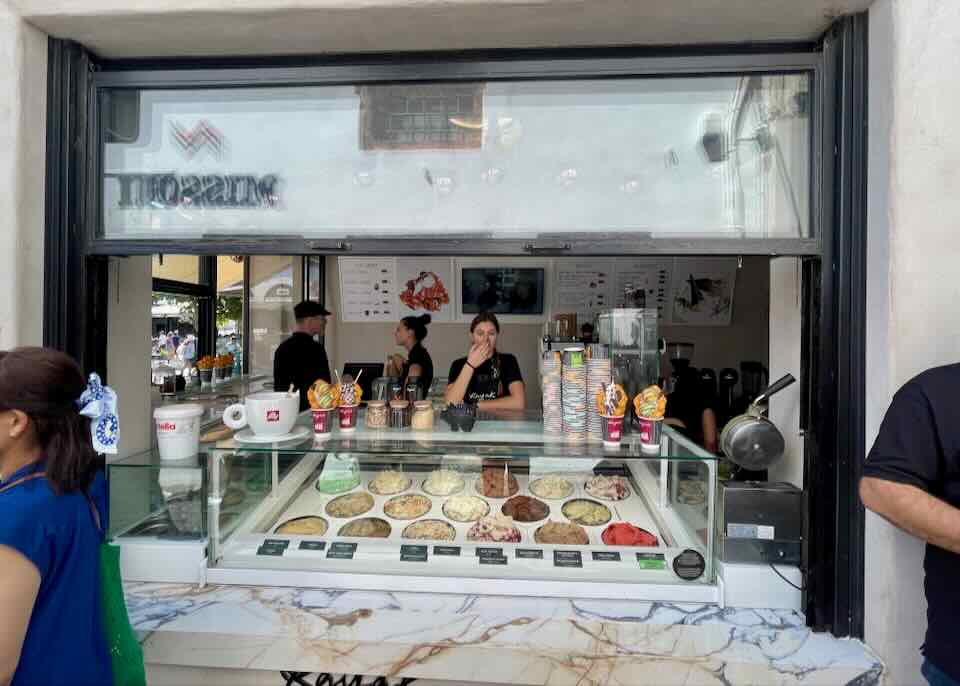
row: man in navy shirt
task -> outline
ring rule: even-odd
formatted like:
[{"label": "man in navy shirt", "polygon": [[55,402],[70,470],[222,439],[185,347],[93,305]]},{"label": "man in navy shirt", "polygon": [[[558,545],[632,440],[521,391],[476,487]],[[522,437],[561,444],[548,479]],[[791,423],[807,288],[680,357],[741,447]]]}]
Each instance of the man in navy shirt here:
[{"label": "man in navy shirt", "polygon": [[324,345],[313,338],[324,335],[328,316],[332,314],[319,303],[307,300],[295,306],[296,329],[290,338],[280,344],[274,355],[274,389],[279,392],[287,391],[292,383],[300,392],[300,411],[309,408],[307,392],[311,385],[320,379],[331,383],[331,373]]},{"label": "man in navy shirt", "polygon": [[960,617],[960,401],[960,363],[926,371],[910,381],[897,392],[886,415],[875,443],[867,458],[859,493],[865,506],[907,532],[927,542],[924,566],[928,625],[923,651],[925,658],[922,673],[931,686],[960,686],[960,635],[957,631],[957,622]]}]

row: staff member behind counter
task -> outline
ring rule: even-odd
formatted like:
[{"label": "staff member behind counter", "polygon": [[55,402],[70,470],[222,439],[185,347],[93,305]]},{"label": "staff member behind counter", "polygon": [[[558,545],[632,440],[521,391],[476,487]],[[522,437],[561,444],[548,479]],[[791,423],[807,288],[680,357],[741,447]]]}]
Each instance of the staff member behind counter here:
[{"label": "staff member behind counter", "polygon": [[292,336],[280,344],[274,355],[274,390],[279,391],[287,391],[292,383],[300,392],[300,411],[309,408],[307,390],[318,378],[331,383],[331,375],[327,356],[323,344],[315,340],[314,336],[324,336],[327,318],[331,313],[318,303],[310,300],[299,303],[294,309],[296,327]]},{"label": "staff member behind counter", "polygon": [[447,388],[444,395],[447,402],[453,404],[465,402],[477,403],[480,410],[506,409],[523,409],[525,388],[517,359],[514,355],[497,352],[496,345],[500,325],[495,315],[487,311],[476,316],[470,325],[471,345],[468,355],[454,361],[450,369]]},{"label": "staff member behind counter", "polygon": [[409,356],[405,359],[400,355],[391,355],[388,361],[387,375],[399,377],[402,385],[406,386],[408,378],[415,378],[419,380],[419,384],[423,391],[423,397],[427,397],[433,381],[434,372],[432,359],[422,344],[428,333],[427,326],[432,320],[430,313],[417,316],[409,316],[402,319],[395,329],[395,341],[397,345],[405,348]]}]

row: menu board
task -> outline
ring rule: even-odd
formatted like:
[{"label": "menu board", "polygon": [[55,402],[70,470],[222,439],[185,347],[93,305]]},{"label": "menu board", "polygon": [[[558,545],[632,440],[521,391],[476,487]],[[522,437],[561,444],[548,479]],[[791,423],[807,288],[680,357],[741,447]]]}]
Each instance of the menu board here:
[{"label": "menu board", "polygon": [[613,258],[604,259],[558,259],[556,265],[556,313],[576,313],[579,322],[592,322],[599,313],[615,306],[614,297],[614,282],[615,262]]},{"label": "menu board", "polygon": [[671,324],[670,291],[673,262],[672,258],[652,258],[643,258],[617,259],[615,278],[615,306],[624,307],[626,290],[642,290],[645,297],[645,306],[649,308],[657,307],[661,324]]},{"label": "menu board", "polygon": [[430,313],[433,322],[450,322],[454,320],[453,261],[449,258],[412,257],[396,259],[397,289],[396,301],[398,314],[397,319],[407,316],[417,316]]},{"label": "menu board", "polygon": [[338,262],[340,289],[340,306],[339,319],[344,322],[394,322],[400,319],[397,296],[397,258],[365,258],[339,257]]}]

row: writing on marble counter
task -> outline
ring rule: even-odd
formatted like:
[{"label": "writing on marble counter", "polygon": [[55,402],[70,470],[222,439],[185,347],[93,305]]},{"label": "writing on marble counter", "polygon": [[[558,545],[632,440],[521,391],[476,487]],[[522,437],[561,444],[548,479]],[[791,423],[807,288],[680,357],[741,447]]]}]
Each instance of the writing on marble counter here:
[{"label": "writing on marble counter", "polygon": [[373,677],[360,675],[283,671],[279,673],[283,679],[283,686],[407,686],[418,680],[414,678],[388,678],[384,676]]}]

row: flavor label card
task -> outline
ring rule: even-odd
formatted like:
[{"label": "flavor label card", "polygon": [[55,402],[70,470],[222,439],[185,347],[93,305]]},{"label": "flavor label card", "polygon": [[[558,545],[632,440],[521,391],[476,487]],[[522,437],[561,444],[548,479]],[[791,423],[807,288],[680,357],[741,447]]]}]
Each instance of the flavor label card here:
[{"label": "flavor label card", "polygon": [[619,552],[603,551],[592,551],[592,559],[595,561],[603,561],[620,562],[621,557]]},{"label": "flavor label card", "polygon": [[291,541],[282,539],[264,539],[262,546],[271,546],[280,547],[284,549],[288,548]]},{"label": "flavor label card", "polygon": [[459,557],[461,553],[461,548],[458,546],[444,546],[436,545],[433,549],[433,554],[436,556],[452,556]]},{"label": "flavor label card", "polygon": [[285,550],[284,546],[271,545],[263,544],[257,550],[257,555],[270,556],[283,556]]},{"label": "flavor label card", "polygon": [[298,547],[299,550],[314,551],[323,551],[326,546],[326,542],[320,541],[301,541]]},{"label": "flavor label card", "polygon": [[495,556],[484,556],[479,558],[479,563],[482,565],[507,565],[508,563],[507,558],[504,556],[499,557]]},{"label": "flavor label card", "polygon": [[428,546],[424,545],[401,545],[401,561],[407,561],[426,562],[428,558]]},{"label": "flavor label card", "polygon": [[476,550],[476,556],[481,558],[486,557],[504,557],[503,548],[478,547]]},{"label": "flavor label card", "polygon": [[519,559],[543,559],[543,550],[539,549],[515,549],[515,557]]},{"label": "flavor label card", "polygon": [[636,553],[636,558],[641,569],[656,570],[660,570],[665,569],[665,558],[663,554],[659,553]]},{"label": "flavor label card", "polygon": [[326,557],[330,559],[353,559],[357,547],[357,543],[333,542],[327,552]]},{"label": "flavor label card", "polygon": [[578,568],[582,567],[582,557],[580,551],[566,551],[556,550],[553,554],[555,567],[571,567]]}]

